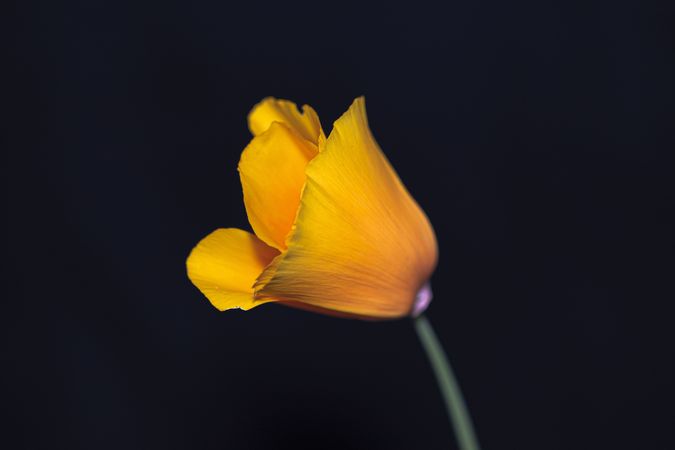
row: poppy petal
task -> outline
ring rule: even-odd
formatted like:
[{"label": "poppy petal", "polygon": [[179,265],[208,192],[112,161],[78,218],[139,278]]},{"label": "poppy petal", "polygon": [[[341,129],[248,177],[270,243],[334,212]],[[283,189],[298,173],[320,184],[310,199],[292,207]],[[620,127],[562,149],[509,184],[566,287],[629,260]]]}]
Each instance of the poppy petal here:
[{"label": "poppy petal", "polygon": [[322,135],[321,125],[317,113],[309,105],[304,105],[302,114],[298,109],[295,103],[287,100],[282,100],[268,97],[253,107],[248,116],[249,129],[255,137],[263,133],[270,127],[273,122],[280,122],[285,124],[303,138],[317,145],[320,133]]},{"label": "poppy petal", "polygon": [[273,258],[278,255],[277,251],[269,247],[250,233],[242,230],[229,228],[216,230],[201,240],[192,251],[187,260],[187,269],[190,280],[209,300],[218,310],[224,310],[237,308],[246,310],[275,299],[270,298],[255,300],[253,294],[253,285],[256,279]]},{"label": "poppy petal", "polygon": [[431,275],[436,264],[437,250],[434,232],[425,214],[410,195],[381,151],[369,130],[363,98],[358,98],[336,123],[328,139],[321,143],[321,151],[306,167],[306,182],[297,218],[288,240],[288,249],[274,260],[257,280],[255,288],[257,298],[276,298],[282,301],[299,302],[331,310],[373,318],[395,318],[410,314],[417,293]]},{"label": "poppy petal", "polygon": [[267,130],[253,139],[242,154],[238,168],[242,185],[245,206],[250,223],[257,236],[267,244],[280,250],[286,250],[286,240],[296,216],[299,205],[302,188],[305,182],[305,169],[307,164],[317,153],[316,146],[299,136],[285,125],[279,122],[273,122]]}]

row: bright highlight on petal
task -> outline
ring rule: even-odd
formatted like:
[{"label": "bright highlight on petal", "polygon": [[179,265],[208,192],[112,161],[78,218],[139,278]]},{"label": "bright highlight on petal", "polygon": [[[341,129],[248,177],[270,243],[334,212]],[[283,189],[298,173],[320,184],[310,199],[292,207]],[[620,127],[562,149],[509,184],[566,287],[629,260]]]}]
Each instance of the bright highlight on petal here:
[{"label": "bright highlight on petal", "polygon": [[187,269],[189,278],[210,301],[219,310],[238,308],[246,310],[274,299],[255,300],[252,287],[257,277],[270,262],[279,253],[266,245],[255,236],[242,230],[229,228],[216,230],[202,240],[192,251],[187,261]]},{"label": "bright highlight on petal", "polygon": [[285,125],[274,121],[266,131],[253,139],[243,152],[239,164],[239,171],[243,190],[245,207],[252,227],[258,237],[271,246],[281,250],[286,250],[286,238],[290,231],[298,210],[302,188],[305,182],[305,169],[307,164],[318,152],[317,147],[299,136]]},{"label": "bright highlight on petal", "polygon": [[377,145],[368,128],[364,98],[359,98],[337,122],[320,153],[308,165],[306,171],[307,179],[297,219],[290,237],[288,250],[280,255],[260,277],[256,285],[256,297],[299,302],[336,311],[376,318],[394,318],[410,314],[416,294],[428,279],[435,268],[437,253],[435,237],[429,221],[407,191]]}]

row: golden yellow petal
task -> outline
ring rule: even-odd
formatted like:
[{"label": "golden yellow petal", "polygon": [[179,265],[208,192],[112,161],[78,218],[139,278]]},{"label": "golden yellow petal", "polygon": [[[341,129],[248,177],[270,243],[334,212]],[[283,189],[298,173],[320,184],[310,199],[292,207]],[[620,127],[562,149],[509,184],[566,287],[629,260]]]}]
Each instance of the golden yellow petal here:
[{"label": "golden yellow petal", "polygon": [[295,103],[286,100],[282,100],[269,97],[254,106],[249,114],[248,119],[249,128],[253,135],[257,136],[265,132],[270,127],[273,122],[278,122],[283,123],[290,129],[294,131],[303,138],[317,145],[319,137],[322,132],[320,122],[317,114],[309,105],[304,105],[302,114],[298,109]]},{"label": "golden yellow petal", "polygon": [[229,228],[231,229],[217,229],[200,241],[192,251],[187,260],[187,270],[190,280],[210,301],[219,310],[238,308],[246,310],[263,303],[274,300],[270,298],[255,300],[253,294],[253,285],[256,279],[279,252],[267,246],[253,235],[242,230]]},{"label": "golden yellow petal", "polygon": [[305,169],[308,163],[317,153],[317,147],[301,137],[280,122],[273,122],[267,131],[253,139],[243,152],[238,166],[243,192],[245,205],[250,224],[257,236],[267,244],[280,250],[286,249],[286,240],[296,216],[299,205],[302,188],[305,182]]},{"label": "golden yellow petal", "polygon": [[320,152],[308,165],[306,171],[307,178],[298,215],[289,238],[287,251],[278,256],[256,282],[256,297],[261,299],[272,297],[281,301],[298,302],[326,309],[373,318],[395,318],[410,314],[416,294],[432,274],[438,258],[434,232],[425,214],[406,190],[370,133],[366,116],[364,99],[359,97],[338,121]]}]

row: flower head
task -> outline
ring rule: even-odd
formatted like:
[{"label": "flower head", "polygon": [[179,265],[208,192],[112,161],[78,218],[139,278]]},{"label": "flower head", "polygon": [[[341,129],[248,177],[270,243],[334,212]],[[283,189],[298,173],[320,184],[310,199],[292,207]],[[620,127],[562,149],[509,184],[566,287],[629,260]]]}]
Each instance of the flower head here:
[{"label": "flower head", "polygon": [[217,309],[224,310],[238,308],[246,310],[267,302],[278,302],[292,306],[340,316],[374,319],[389,319],[420,313],[429,303],[431,297],[428,282],[437,262],[437,248],[434,232],[424,213],[407,191],[371,134],[366,117],[365,102],[361,96],[335,123],[331,134],[326,139],[316,112],[306,104],[301,113],[293,102],[268,98],[254,107],[248,117],[249,127],[254,137],[242,153],[239,168],[246,211],[255,235],[236,229],[218,229],[206,237],[194,248],[187,261],[188,276]]}]

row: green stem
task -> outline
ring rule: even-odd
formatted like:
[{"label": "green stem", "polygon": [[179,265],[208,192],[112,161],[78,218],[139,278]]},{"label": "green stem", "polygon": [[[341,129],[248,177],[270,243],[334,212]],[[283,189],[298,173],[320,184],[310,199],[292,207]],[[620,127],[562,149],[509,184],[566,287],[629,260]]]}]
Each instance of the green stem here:
[{"label": "green stem", "polygon": [[433,369],[440,390],[444,399],[449,417],[457,439],[460,450],[481,450],[474,431],[471,419],[458,384],[444,351],[431,325],[423,314],[413,319],[414,326]]}]

